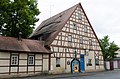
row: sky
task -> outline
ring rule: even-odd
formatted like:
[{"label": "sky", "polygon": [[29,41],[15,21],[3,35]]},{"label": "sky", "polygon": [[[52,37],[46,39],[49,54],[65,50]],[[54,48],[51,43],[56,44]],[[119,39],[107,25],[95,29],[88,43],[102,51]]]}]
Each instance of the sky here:
[{"label": "sky", "polygon": [[100,39],[107,35],[109,36],[111,42],[114,41],[119,47],[120,45],[120,31],[119,33],[120,29],[120,0],[113,0],[115,1],[111,0],[38,0],[38,7],[41,12],[39,16],[38,15],[39,20],[40,21],[36,23],[36,27],[38,27],[42,21],[47,19],[48,18],[65,10],[79,3],[81,3],[83,8],[84,9],[86,14],[87,14],[87,16],[99,39]]}]

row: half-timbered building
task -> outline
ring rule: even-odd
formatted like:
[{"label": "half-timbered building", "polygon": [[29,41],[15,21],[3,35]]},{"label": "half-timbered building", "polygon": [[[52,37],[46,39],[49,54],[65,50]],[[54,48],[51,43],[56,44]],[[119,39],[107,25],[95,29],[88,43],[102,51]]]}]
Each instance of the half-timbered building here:
[{"label": "half-timbered building", "polygon": [[56,72],[54,73],[63,72],[71,72],[71,65],[69,65],[69,62],[71,62],[75,56],[75,52],[74,54],[75,51],[77,55],[77,59],[81,60],[80,61],[81,70],[90,71],[99,70],[103,70],[104,68],[103,58],[101,50],[99,43],[99,41],[95,32],[84,10],[80,3],[76,5],[46,20],[42,22],[30,37],[30,38],[42,41],[45,41],[45,47],[52,52],[50,60],[50,68],[51,72]]},{"label": "half-timbered building", "polygon": [[50,55],[51,53],[47,50],[46,49],[43,44],[44,44],[43,42],[35,40],[25,39],[21,39],[10,37],[8,37],[0,36],[0,79],[1,77],[1,76],[6,75],[18,75],[18,77],[21,73],[21,75],[34,74],[39,73],[48,72],[50,68],[49,67],[50,63],[49,65]]}]

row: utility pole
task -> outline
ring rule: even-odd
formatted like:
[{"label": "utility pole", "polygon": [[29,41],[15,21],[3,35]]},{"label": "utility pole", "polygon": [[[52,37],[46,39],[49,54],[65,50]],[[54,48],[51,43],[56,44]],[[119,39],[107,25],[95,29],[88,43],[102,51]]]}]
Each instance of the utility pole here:
[{"label": "utility pole", "polygon": [[52,7],[55,5],[50,5],[50,18],[52,15]]}]

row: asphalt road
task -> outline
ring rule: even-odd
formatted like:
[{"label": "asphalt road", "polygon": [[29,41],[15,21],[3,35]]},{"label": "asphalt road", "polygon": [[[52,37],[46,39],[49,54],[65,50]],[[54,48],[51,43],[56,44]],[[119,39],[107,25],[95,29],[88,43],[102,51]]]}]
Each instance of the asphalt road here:
[{"label": "asphalt road", "polygon": [[95,74],[93,74],[85,76],[80,76],[67,78],[56,78],[59,79],[120,79],[120,70],[116,70],[114,71],[109,71]]},{"label": "asphalt road", "polygon": [[66,75],[62,74],[64,75],[57,75],[43,76],[37,76],[33,77],[21,78],[17,78],[20,79],[120,79],[120,70],[113,70],[115,71],[111,71],[99,72],[87,73],[86,72],[84,76],[84,74],[82,75],[70,74]]}]

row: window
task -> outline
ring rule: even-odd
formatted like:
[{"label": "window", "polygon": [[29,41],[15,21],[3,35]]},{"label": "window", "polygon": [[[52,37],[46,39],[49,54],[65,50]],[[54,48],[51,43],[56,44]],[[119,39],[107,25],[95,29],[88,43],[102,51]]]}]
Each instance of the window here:
[{"label": "window", "polygon": [[11,65],[18,65],[18,54],[12,54],[11,59]]},{"label": "window", "polygon": [[42,36],[40,36],[39,35],[38,40],[42,41]]},{"label": "window", "polygon": [[99,59],[97,57],[95,60],[95,64],[98,65],[99,65]]},{"label": "window", "polygon": [[60,67],[60,58],[58,56],[56,59],[56,67]]},{"label": "window", "polygon": [[89,39],[89,45],[92,46],[92,39]]},{"label": "window", "polygon": [[78,16],[79,20],[82,20],[82,14],[79,13]]},{"label": "window", "polygon": [[68,37],[68,42],[72,42],[72,36],[70,34]]},{"label": "window", "polygon": [[74,25],[73,29],[76,30],[77,30],[77,24],[75,23],[73,23],[73,27]]},{"label": "window", "polygon": [[92,66],[92,59],[88,59],[87,67],[88,66]]},{"label": "window", "polygon": [[87,26],[84,27],[84,32],[87,32]]},{"label": "window", "polygon": [[84,37],[80,36],[80,44],[83,44],[83,38]]},{"label": "window", "polygon": [[34,57],[35,59],[34,55],[29,55],[28,58],[28,65],[34,65]]}]

